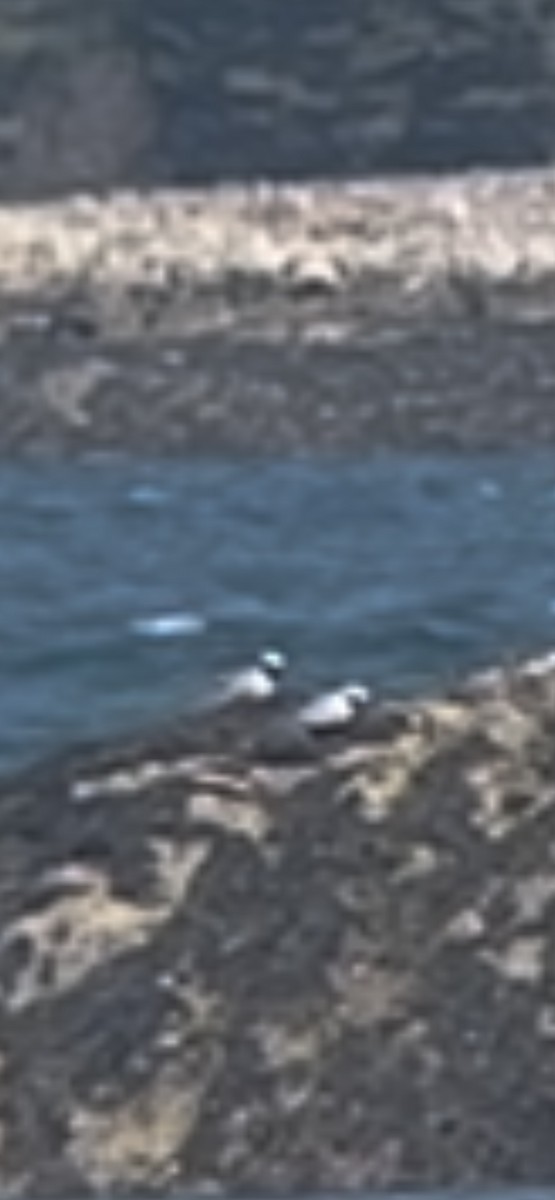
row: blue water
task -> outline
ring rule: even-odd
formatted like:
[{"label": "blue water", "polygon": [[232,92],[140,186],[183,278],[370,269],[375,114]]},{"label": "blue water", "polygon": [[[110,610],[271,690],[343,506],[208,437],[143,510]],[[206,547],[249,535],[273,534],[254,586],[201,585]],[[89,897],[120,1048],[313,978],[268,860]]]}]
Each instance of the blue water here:
[{"label": "blue water", "polygon": [[368,680],[389,696],[440,685],[507,654],[535,652],[555,641],[555,454],[468,457],[381,455],[362,461],[134,462],[116,458],[92,458],[78,464],[2,465],[0,471],[1,642],[0,768],[3,772],[65,746],[122,729],[134,729],[186,709],[209,693],[219,673],[246,661],[262,646],[282,647],[292,659],[292,680],[302,688],[349,678]]}]

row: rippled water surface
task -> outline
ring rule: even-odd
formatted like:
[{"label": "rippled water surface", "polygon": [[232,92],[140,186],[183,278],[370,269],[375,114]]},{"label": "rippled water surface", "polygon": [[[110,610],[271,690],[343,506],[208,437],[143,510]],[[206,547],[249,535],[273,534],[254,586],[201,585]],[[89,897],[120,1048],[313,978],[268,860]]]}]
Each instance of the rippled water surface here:
[{"label": "rippled water surface", "polygon": [[3,465],[0,469],[0,547],[2,582],[0,769],[4,771],[66,745],[175,714],[209,693],[219,673],[249,659],[260,646],[278,646],[290,655],[292,680],[303,688],[352,676],[369,681],[389,695],[435,686],[507,653],[537,651],[555,638],[555,455],[455,457],[382,455],[356,462],[135,462],[102,458],[75,465]]}]

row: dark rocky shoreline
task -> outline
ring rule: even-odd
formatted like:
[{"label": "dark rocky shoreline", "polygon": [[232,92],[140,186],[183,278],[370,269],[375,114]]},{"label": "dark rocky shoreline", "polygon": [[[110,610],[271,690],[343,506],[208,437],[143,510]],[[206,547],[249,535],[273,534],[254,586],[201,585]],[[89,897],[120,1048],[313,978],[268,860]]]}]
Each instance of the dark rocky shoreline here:
[{"label": "dark rocky shoreline", "polygon": [[[212,332],[146,345],[101,343],[96,347],[54,346],[21,337],[5,352],[0,372],[0,454],[4,456],[73,455],[96,451],[143,455],[200,453],[205,455],[362,454],[378,449],[475,451],[555,446],[555,327],[550,321],[533,324],[441,320],[353,331],[352,338],[337,345],[316,338],[306,344],[293,333],[279,340],[266,340],[251,333]],[[315,324],[331,319],[328,309],[311,304],[311,318]],[[286,312],[293,325],[294,310]]]},{"label": "dark rocky shoreline", "polygon": [[[97,450],[143,453],[274,454],[297,452],[358,453],[379,447],[476,449],[555,443],[555,408],[551,400],[555,371],[555,341],[551,323],[522,324],[441,320],[397,325],[375,324],[364,332],[347,304],[311,304],[282,306],[280,316],[289,323],[290,332],[272,340],[251,331],[209,331],[177,338],[115,344],[103,341],[83,346],[72,337],[18,333],[5,347],[0,372],[0,455],[71,454]],[[305,341],[294,329],[294,315],[322,328],[342,320],[350,332],[339,344],[316,337]]]},{"label": "dark rocky shoreline", "polygon": [[271,736],[275,713],[202,715],[144,740],[82,751],[19,776],[0,790],[0,1145],[0,1180],[4,1194],[18,1196],[223,1194],[278,1195],[440,1185],[553,1184],[554,888],[555,667],[549,658],[476,677],[446,696],[375,708],[348,736],[279,746]]}]

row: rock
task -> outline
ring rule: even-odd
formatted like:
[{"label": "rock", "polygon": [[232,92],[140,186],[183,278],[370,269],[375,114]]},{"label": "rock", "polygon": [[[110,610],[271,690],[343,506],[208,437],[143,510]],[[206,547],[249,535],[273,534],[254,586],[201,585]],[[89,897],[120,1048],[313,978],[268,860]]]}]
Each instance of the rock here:
[{"label": "rock", "polygon": [[99,1190],[166,1196],[169,1190],[234,1194],[284,1192],[447,1186],[535,1185],[553,1179],[552,1101],[555,795],[555,662],[548,656],[469,680],[447,694],[370,710],[367,725],[323,747],[286,746],[286,716],[203,713],[151,738],[74,753],[5,782],[0,791],[0,942],[1,1128],[0,1183],[6,1194],[39,1195],[45,1178],[51,1194]]},{"label": "rock", "polygon": [[[322,450],[360,453],[373,446],[484,447],[555,443],[555,415],[551,401],[555,351],[551,334],[555,300],[553,169],[509,175],[495,173],[351,183],[228,185],[215,189],[167,189],[58,200],[46,206],[16,205],[0,209],[0,451],[99,449],[230,452]],[[113,375],[91,375],[91,365],[106,360]]]}]

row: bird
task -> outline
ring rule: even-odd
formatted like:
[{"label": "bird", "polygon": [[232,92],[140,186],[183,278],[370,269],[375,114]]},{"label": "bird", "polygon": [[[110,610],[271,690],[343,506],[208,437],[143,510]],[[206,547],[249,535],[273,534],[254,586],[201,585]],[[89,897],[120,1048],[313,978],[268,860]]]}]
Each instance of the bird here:
[{"label": "bird", "polygon": [[225,679],[218,695],[219,703],[247,702],[258,703],[272,699],[276,694],[279,688],[281,678],[287,666],[286,656],[280,650],[268,649],[261,652],[254,663],[239,670]]},{"label": "bird", "polygon": [[349,727],[366,707],[371,697],[370,691],[366,686],[356,683],[350,683],[342,687],[319,694],[303,705],[297,712],[297,718],[303,728],[309,733],[320,734],[339,732]]}]

